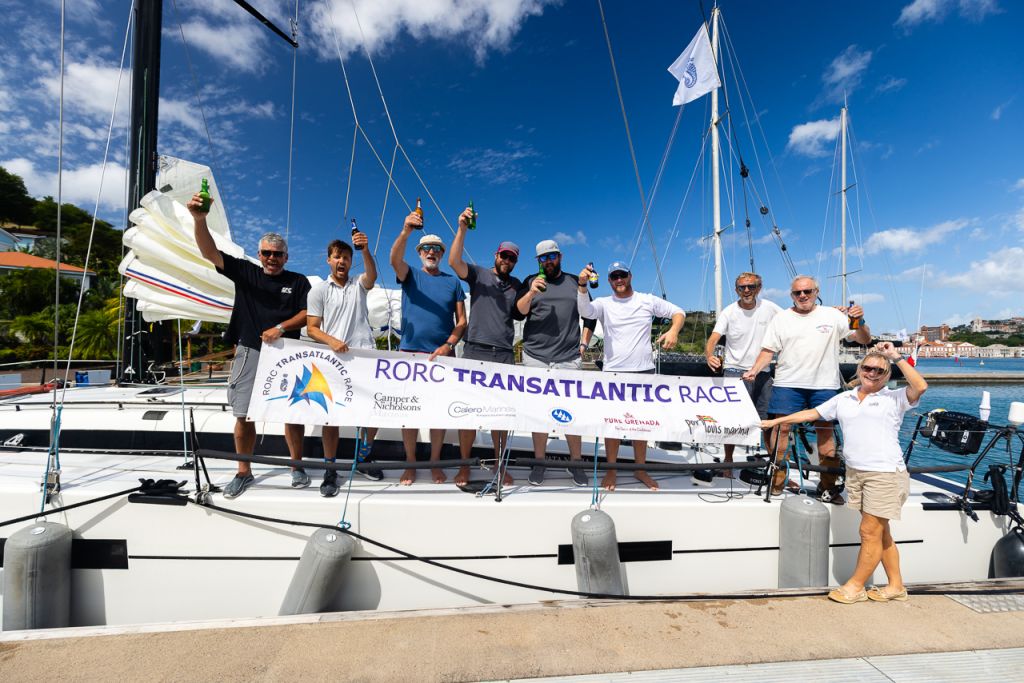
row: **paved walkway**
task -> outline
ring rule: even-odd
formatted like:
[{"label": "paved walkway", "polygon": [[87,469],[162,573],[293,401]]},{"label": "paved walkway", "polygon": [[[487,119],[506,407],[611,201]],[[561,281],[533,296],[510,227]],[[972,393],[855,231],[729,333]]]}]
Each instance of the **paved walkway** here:
[{"label": "paved walkway", "polygon": [[[790,597],[668,602],[556,601],[534,605],[485,607],[427,612],[338,614],[129,627],[68,629],[48,632],[0,633],[0,679],[7,682],[43,680],[210,680],[227,681],[276,680],[433,681],[498,680],[598,674],[582,680],[625,680],[619,672],[635,672],[627,680],[706,680],[755,675],[760,683],[803,676],[813,680],[863,681],[962,680],[961,673],[989,680],[1021,680],[1024,635],[1024,581],[1003,583],[1008,595],[915,595],[906,603],[836,605],[821,597]],[[921,659],[899,657],[932,653]],[[920,668],[923,677],[906,677]]]}]

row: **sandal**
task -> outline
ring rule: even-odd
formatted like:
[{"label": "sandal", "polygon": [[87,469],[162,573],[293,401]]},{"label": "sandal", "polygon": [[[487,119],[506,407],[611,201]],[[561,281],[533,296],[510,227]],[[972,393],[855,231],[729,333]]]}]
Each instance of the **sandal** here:
[{"label": "sandal", "polygon": [[882,602],[895,601],[904,602],[909,600],[908,592],[905,588],[899,592],[893,593],[889,593],[879,588],[876,587],[866,592],[868,599],[878,602]]},{"label": "sandal", "polygon": [[852,604],[866,601],[869,599],[866,591],[862,590],[852,596],[845,593],[840,587],[829,592],[827,596],[829,600],[844,604]]}]

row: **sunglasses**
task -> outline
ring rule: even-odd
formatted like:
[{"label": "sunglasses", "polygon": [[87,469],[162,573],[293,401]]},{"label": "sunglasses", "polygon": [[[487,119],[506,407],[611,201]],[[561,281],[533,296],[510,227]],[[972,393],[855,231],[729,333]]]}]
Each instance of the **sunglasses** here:
[{"label": "sunglasses", "polygon": [[542,263],[545,262],[554,261],[560,257],[560,254],[557,252],[553,252],[544,254],[537,257],[538,261]]},{"label": "sunglasses", "polygon": [[760,288],[760,284],[746,284],[744,285],[737,285],[735,289],[743,291],[749,290],[753,291]]},{"label": "sunglasses", "polygon": [[422,252],[432,252],[439,253],[443,251],[443,249],[441,246],[433,244],[427,244],[418,248]]},{"label": "sunglasses", "polygon": [[886,368],[881,367],[877,366],[862,366],[861,370],[864,374],[869,375],[882,375],[886,372]]},{"label": "sunglasses", "polygon": [[508,261],[515,263],[518,261],[518,256],[512,252],[504,251],[497,254],[500,259]]},{"label": "sunglasses", "polygon": [[260,249],[260,254],[264,257],[270,258],[271,257],[282,258],[287,252],[280,250]]},{"label": "sunglasses", "polygon": [[791,291],[791,295],[794,296],[810,295],[815,293],[818,290],[814,289],[803,289],[801,290],[795,290]]},{"label": "sunglasses", "polygon": [[608,275],[610,281],[613,281],[625,279],[629,277],[629,273],[621,271],[616,271]]}]

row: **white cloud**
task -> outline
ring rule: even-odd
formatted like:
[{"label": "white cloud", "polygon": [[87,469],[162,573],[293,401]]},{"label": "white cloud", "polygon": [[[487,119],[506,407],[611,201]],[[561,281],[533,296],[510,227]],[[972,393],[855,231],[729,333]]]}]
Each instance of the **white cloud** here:
[{"label": "white cloud", "polygon": [[464,149],[455,154],[449,162],[448,167],[469,179],[481,180],[496,185],[524,182],[530,178],[524,166],[527,159],[541,156],[532,146],[509,142],[507,150],[485,149]]},{"label": "white cloud", "polygon": [[902,9],[895,25],[907,31],[918,25],[928,22],[940,22],[955,8],[960,17],[977,22],[982,20],[990,14],[995,14],[1001,12],[996,0],[915,0]]},{"label": "white cloud", "polygon": [[828,156],[829,152],[825,148],[825,143],[834,142],[839,134],[839,117],[831,119],[812,121],[797,125],[791,131],[787,145],[787,149],[802,155],[812,157]]},{"label": "white cloud", "polygon": [[850,293],[849,298],[858,304],[863,305],[875,303],[880,303],[886,301],[886,297],[882,294],[866,292],[868,293]]},{"label": "white cloud", "polygon": [[1014,190],[1024,190],[1024,178],[1019,178],[1016,182],[1013,187]]},{"label": "white cloud", "polygon": [[885,78],[885,80],[876,87],[876,93],[894,92],[900,90],[907,84],[908,80],[905,78],[900,78],[890,75]]},{"label": "white cloud", "polygon": [[1012,102],[1014,98],[1011,98],[1000,104],[994,108],[990,115],[991,119],[996,121],[1000,120],[1004,111]]},{"label": "white cloud", "polygon": [[1019,296],[1019,281],[1022,263],[1024,263],[1024,247],[1010,247],[989,254],[984,260],[972,261],[967,271],[959,274],[939,277],[939,282],[943,286],[980,292],[997,296],[1011,295]]},{"label": "white cloud", "polygon": [[846,95],[856,89],[859,85],[872,57],[872,51],[860,51],[856,44],[850,45],[831,62],[822,77],[826,87],[821,97],[830,102],[842,102]]},{"label": "white cloud", "polygon": [[[205,52],[223,66],[246,73],[262,73],[266,64],[264,54],[269,45],[272,34],[263,26],[243,12],[236,12],[234,17],[238,20],[225,23],[215,23],[205,20],[194,20],[181,25],[190,47]],[[166,29],[165,35],[179,36],[178,30]]]},{"label": "white cloud", "polygon": [[975,318],[979,317],[976,313],[972,312],[965,314],[953,314],[941,321],[942,323],[952,327],[954,327],[971,323]]},{"label": "white cloud", "polygon": [[[61,183],[62,202],[79,206],[91,212],[95,205],[102,175],[103,192],[100,202],[101,209],[118,209],[124,207],[124,190],[127,174],[126,168],[118,164],[108,163],[104,173],[102,164],[94,164],[77,168],[67,168],[63,171]],[[29,194],[38,197],[49,195],[56,199],[57,191],[57,173],[36,168],[33,162],[23,157],[0,161],[0,165],[9,171],[22,177]]]},{"label": "white cloud", "polygon": [[571,235],[564,232],[558,232],[554,234],[553,238],[559,245],[561,247],[572,245],[587,245],[587,238],[583,231],[578,230],[578,231]]},{"label": "white cloud", "polygon": [[558,4],[559,0],[390,0],[384,3],[377,0],[355,0],[355,14],[350,2],[316,2],[310,8],[312,30],[317,49],[323,57],[336,57],[335,39],[343,55],[362,51],[364,42],[371,53],[379,53],[404,35],[419,39],[460,41],[473,51],[477,59],[482,61],[489,49],[506,49],[514,35],[529,17],[541,15],[547,5]]},{"label": "white cloud", "polygon": [[869,238],[865,246],[865,251],[870,254],[886,251],[891,251],[907,253],[920,250],[926,246],[943,241],[948,234],[961,230],[972,222],[964,218],[940,223],[925,229],[903,228],[897,228],[875,232]]},{"label": "white cloud", "polygon": [[[119,68],[96,63],[84,62],[72,62],[65,65],[64,92],[65,106],[95,120],[109,121],[116,94],[118,103],[118,112],[117,125],[127,125],[129,113],[129,96],[131,80],[131,72],[127,70],[120,76],[120,87],[118,87]],[[55,102],[59,96],[60,84],[59,74],[53,73],[41,78],[42,85]]]}]

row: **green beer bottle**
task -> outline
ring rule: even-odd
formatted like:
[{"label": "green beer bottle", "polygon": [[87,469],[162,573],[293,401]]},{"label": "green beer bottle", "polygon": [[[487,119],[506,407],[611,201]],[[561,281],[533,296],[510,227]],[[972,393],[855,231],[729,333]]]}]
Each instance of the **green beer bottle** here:
[{"label": "green beer bottle", "polygon": [[468,224],[468,229],[472,230],[476,229],[477,225],[477,213],[474,208],[474,204],[472,198],[467,206],[472,210],[472,214]]},{"label": "green beer bottle", "polygon": [[208,213],[211,205],[211,197],[209,191],[209,186],[207,178],[201,178],[201,188],[199,194],[202,204],[199,210],[203,213]]}]

